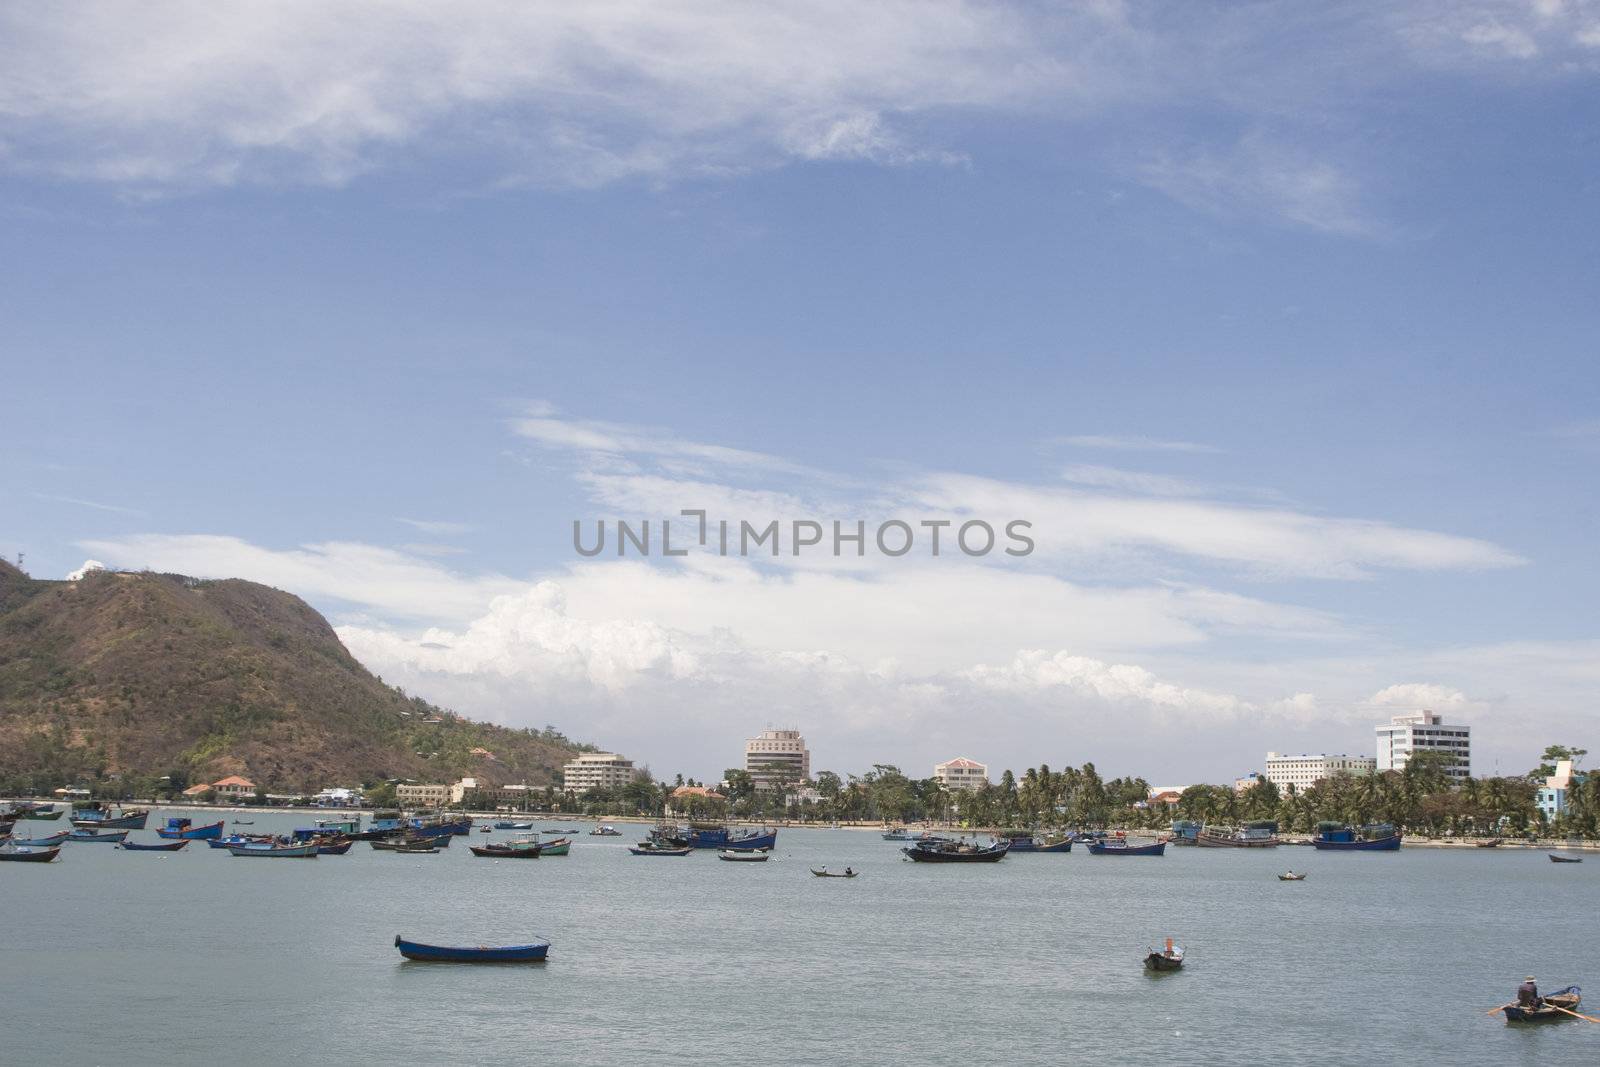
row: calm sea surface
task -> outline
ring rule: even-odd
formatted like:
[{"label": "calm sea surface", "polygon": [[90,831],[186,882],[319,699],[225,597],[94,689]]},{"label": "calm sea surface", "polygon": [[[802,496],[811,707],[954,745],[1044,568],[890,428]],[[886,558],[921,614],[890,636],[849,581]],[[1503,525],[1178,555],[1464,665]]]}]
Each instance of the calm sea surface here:
[{"label": "calm sea surface", "polygon": [[[1483,1011],[1506,1000],[1526,972],[1547,988],[1583,984],[1600,1010],[1600,861],[1557,866],[1535,851],[1409,849],[1393,855],[1177,848],[1156,859],[1017,854],[996,865],[912,865],[874,832],[783,829],[772,862],[734,865],[704,851],[683,859],[633,857],[626,850],[639,828],[624,825],[625,838],[579,837],[570,857],[522,861],[475,859],[461,837],[439,855],[398,856],[358,843],[348,856],[302,861],[243,860],[194,842],[182,854],[133,853],[103,845],[70,844],[51,866],[0,864],[7,927],[0,945],[3,1064],[535,1063],[605,1065],[704,1063],[1045,1064],[1600,1064],[1600,1024],[1509,1027]],[[548,937],[554,945],[543,967],[406,964],[391,945],[394,933],[430,942],[478,944]],[[1190,950],[1184,972],[1153,977],[1140,970],[1145,948],[1171,933]],[[258,814],[254,829],[287,831],[306,817]],[[809,865],[860,870],[855,881],[812,878]],[[1310,872],[1306,883],[1279,883],[1273,874],[1288,867]],[[46,833],[65,824],[23,823]]]}]

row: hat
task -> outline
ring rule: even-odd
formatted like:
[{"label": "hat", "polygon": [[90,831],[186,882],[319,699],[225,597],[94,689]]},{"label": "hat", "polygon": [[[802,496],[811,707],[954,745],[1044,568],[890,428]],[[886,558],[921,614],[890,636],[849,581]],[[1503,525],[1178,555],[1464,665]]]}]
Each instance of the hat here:
[{"label": "hat", "polygon": [[1528,982],[1532,982],[1536,981],[1535,977],[1531,975],[1526,976],[1524,980]]}]

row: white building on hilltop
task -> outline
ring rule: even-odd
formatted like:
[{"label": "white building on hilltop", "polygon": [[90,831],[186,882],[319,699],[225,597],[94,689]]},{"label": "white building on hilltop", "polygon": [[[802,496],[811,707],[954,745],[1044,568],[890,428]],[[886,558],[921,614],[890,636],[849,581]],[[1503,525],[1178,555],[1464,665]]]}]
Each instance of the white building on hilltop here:
[{"label": "white building on hilltop", "polygon": [[602,752],[583,752],[563,766],[563,790],[570,794],[580,794],[596,788],[607,789],[619,788],[632,782],[636,774],[633,762],[616,753]]},{"label": "white building on hilltop", "polygon": [[799,784],[810,779],[810,753],[800,732],[794,729],[769,730],[745,742],[745,771],[750,775],[757,791],[766,791]]},{"label": "white building on hilltop", "polygon": [[1389,724],[1376,726],[1378,770],[1403,770],[1412,755],[1419,752],[1437,752],[1450,758],[1445,772],[1457,780],[1471,777],[1470,726],[1462,724],[1445,725],[1442,717],[1428,709],[1413,713],[1393,716]]},{"label": "white building on hilltop", "polygon": [[952,791],[976,791],[989,783],[987,766],[971,759],[959,757],[934,765],[933,776],[945,789]]},{"label": "white building on hilltop", "polygon": [[1372,775],[1377,763],[1374,757],[1320,754],[1304,754],[1294,755],[1267,752],[1264,776],[1282,793],[1292,784],[1297,793],[1303,792],[1318,782],[1342,773],[1353,776]]}]

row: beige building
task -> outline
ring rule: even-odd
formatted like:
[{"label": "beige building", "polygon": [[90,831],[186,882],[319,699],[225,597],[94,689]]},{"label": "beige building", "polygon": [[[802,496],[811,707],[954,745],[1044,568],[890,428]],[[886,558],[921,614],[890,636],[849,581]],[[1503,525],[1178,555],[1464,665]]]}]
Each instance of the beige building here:
[{"label": "beige building", "polygon": [[632,761],[615,753],[597,752],[593,753],[585,752],[563,766],[563,790],[570,794],[580,794],[596,788],[611,789],[625,786],[633,780],[636,772]]},{"label": "beige building", "polygon": [[933,777],[946,789],[952,791],[976,791],[989,784],[987,765],[961,756],[933,766]]},{"label": "beige building", "polygon": [[403,808],[439,808],[445,806],[450,797],[452,786],[444,784],[404,783],[396,786],[396,803]]},{"label": "beige building", "polygon": [[765,730],[757,738],[747,739],[745,746],[745,770],[751,777],[757,790],[766,791],[794,785],[810,779],[810,754],[799,731],[793,729]]},{"label": "beige building", "polygon": [[1305,791],[1318,782],[1342,773],[1354,776],[1372,775],[1375,771],[1376,761],[1374,757],[1319,754],[1315,755],[1307,754],[1291,755],[1267,752],[1264,776],[1275,785],[1282,794],[1290,784],[1294,786],[1297,793]]}]

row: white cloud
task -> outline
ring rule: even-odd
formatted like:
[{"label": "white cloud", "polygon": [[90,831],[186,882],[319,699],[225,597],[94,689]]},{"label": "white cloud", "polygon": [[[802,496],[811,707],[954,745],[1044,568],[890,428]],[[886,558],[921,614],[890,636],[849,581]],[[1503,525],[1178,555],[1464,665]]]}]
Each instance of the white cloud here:
[{"label": "white cloud", "polygon": [[98,560],[88,559],[81,566],[68,573],[64,578],[68,581],[78,581],[91,572],[105,570],[105,565]]},{"label": "white cloud", "polygon": [[1192,442],[1162,439],[1140,436],[1116,435],[1075,435],[1058,439],[1059,443],[1085,448],[1117,450],[1196,453],[1218,453],[1222,450],[1213,446]]},{"label": "white cloud", "polygon": [[396,521],[410,526],[423,533],[437,536],[465,534],[472,531],[473,527],[469,524],[453,521],[429,520],[420,520],[402,517],[397,517]]},{"label": "white cloud", "polygon": [[1371,704],[1400,711],[1433,710],[1446,710],[1464,707],[1470,702],[1466,694],[1455,688],[1433,683],[1404,683],[1389,686],[1373,694],[1369,700]]},{"label": "white cloud", "polygon": [[1210,489],[1185,479],[1145,472],[1132,471],[1097,465],[1076,464],[1066,467],[1062,472],[1063,480],[1077,484],[1150,495],[1189,497],[1210,495]]},{"label": "white cloud", "polygon": [[149,514],[144,510],[97,501],[67,496],[41,493],[33,493],[32,496],[36,499],[66,504],[119,514],[143,516]]}]

